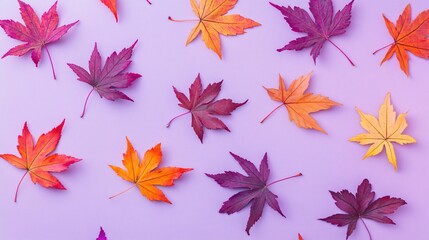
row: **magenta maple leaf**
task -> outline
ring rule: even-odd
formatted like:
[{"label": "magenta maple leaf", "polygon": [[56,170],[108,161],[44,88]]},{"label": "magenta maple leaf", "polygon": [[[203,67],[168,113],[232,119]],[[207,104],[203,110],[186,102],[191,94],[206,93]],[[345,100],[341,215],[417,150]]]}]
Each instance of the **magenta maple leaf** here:
[{"label": "magenta maple leaf", "polygon": [[189,89],[190,98],[180,92],[173,86],[175,94],[180,103],[178,105],[183,108],[190,110],[173,118],[167,125],[167,129],[175,119],[190,113],[192,114],[192,127],[202,144],[203,140],[204,131],[203,127],[214,130],[223,129],[229,132],[229,128],[218,118],[213,115],[230,115],[237,108],[247,103],[247,101],[240,103],[235,103],[230,99],[220,99],[215,101],[215,99],[220,93],[223,80],[217,83],[209,84],[203,91],[200,75],[199,73],[194,82]]},{"label": "magenta maple leaf", "polygon": [[134,46],[135,46],[137,42],[136,40],[131,47],[125,48],[118,54],[114,51],[107,59],[103,69],[101,66],[101,57],[97,47],[97,43],[95,43],[94,49],[90,58],[89,65],[89,73],[81,67],[74,64],[68,63],[68,66],[75,72],[78,77],[78,80],[87,83],[93,87],[86,98],[83,111],[81,117],[83,117],[85,113],[87,103],[90,96],[95,89],[98,92],[101,98],[105,98],[112,101],[119,99],[134,101],[118,89],[130,87],[129,86],[137,79],[141,77],[141,75],[136,73],[123,73],[124,70],[128,68],[132,61],[130,60],[132,56]]},{"label": "magenta maple leaf", "polygon": [[300,37],[291,41],[282,48],[276,50],[280,52],[286,50],[294,50],[298,51],[310,47],[312,48],[310,54],[312,56],[315,63],[325,42],[327,41],[334,45],[347,59],[354,67],[354,64],[351,60],[336,44],[331,41],[331,37],[345,33],[351,22],[351,13],[353,0],[334,15],[332,0],[310,0],[309,7],[315,22],[305,10],[296,6],[293,8],[289,6],[288,7],[280,6],[270,2],[270,4],[279,10],[283,14],[285,19],[293,31],[308,34],[304,37]]},{"label": "magenta maple leaf", "polygon": [[4,30],[8,36],[14,39],[19,40],[25,43],[12,48],[5,54],[1,57],[3,58],[7,56],[21,56],[31,51],[31,57],[37,68],[41,56],[42,47],[46,49],[50,61],[54,78],[56,80],[56,76],[51,56],[47,47],[47,44],[57,41],[72,27],[79,21],[59,27],[58,28],[59,18],[57,11],[57,2],[46,12],[42,14],[41,22],[33,9],[30,5],[18,0],[20,7],[21,15],[24,22],[25,26],[19,22],[11,20],[0,20],[0,25]]},{"label": "magenta maple leaf", "polygon": [[104,231],[102,227],[100,227],[100,230],[98,238],[95,240],[107,240],[107,238]]},{"label": "magenta maple leaf", "polygon": [[231,214],[239,211],[251,203],[250,214],[247,224],[246,229],[247,234],[250,234],[250,228],[259,220],[262,215],[265,204],[267,204],[285,218],[277,201],[278,196],[271,192],[268,188],[271,185],[281,181],[295,177],[302,176],[301,172],[293,176],[281,179],[268,184],[267,183],[270,172],[268,165],[267,153],[266,152],[260,164],[259,171],[253,163],[230,152],[230,153],[248,175],[248,177],[238,172],[226,171],[221,174],[205,174],[209,177],[214,179],[222,187],[234,189],[245,189],[229,198],[227,201],[225,201],[219,211],[221,213]]},{"label": "magenta maple leaf", "polygon": [[345,214],[336,214],[322,219],[318,219],[340,227],[348,225],[346,240],[350,237],[355,229],[359,219],[363,223],[369,235],[369,239],[373,240],[367,226],[363,219],[368,219],[387,224],[395,224],[391,219],[385,216],[387,214],[393,214],[400,206],[407,204],[403,199],[386,196],[374,200],[375,194],[372,190],[372,186],[367,179],[364,179],[362,183],[358,187],[356,195],[354,195],[347,190],[343,190],[339,192],[330,191],[337,207],[347,213]]}]

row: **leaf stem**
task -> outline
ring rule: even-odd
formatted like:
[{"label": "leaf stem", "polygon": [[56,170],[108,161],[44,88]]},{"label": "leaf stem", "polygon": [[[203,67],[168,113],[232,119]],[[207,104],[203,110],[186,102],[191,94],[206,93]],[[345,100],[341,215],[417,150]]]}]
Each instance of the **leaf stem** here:
[{"label": "leaf stem", "polygon": [[137,185],[134,185],[121,192],[110,197],[108,198],[111,199],[112,199],[127,192],[136,186]]},{"label": "leaf stem", "polygon": [[288,177],[280,179],[268,184],[267,186],[266,184],[267,187],[276,183],[286,180],[297,177],[303,176],[303,175],[302,173],[298,173],[298,174]]},{"label": "leaf stem", "polygon": [[189,111],[184,113],[183,113],[171,119],[166,126],[168,128],[169,128],[171,124],[174,120],[187,114],[191,113],[191,111]]},{"label": "leaf stem", "polygon": [[145,0],[150,4],[152,4],[149,0]]},{"label": "leaf stem", "polygon": [[196,19],[192,19],[178,20],[174,19],[170,16],[168,16],[168,20],[175,22],[187,22],[200,21]]},{"label": "leaf stem", "polygon": [[338,49],[347,59],[351,64],[352,66],[356,66],[355,65],[352,61],[345,53],[342,49],[341,49],[333,42],[328,38],[327,41],[328,41]]},{"label": "leaf stem", "polygon": [[394,43],[390,43],[392,44],[389,44],[377,50],[372,53],[374,55],[378,52],[392,45]]},{"label": "leaf stem", "polygon": [[94,90],[95,89],[94,86],[87,96],[86,100],[85,101],[83,111],[81,115],[81,117],[82,119],[85,113],[88,100],[90,96]]},{"label": "leaf stem", "polygon": [[14,200],[15,204],[17,202],[18,192],[22,182],[27,174],[28,174],[29,171],[27,170],[20,180],[16,189]]},{"label": "leaf stem", "polygon": [[272,114],[278,109],[284,105],[286,104],[284,103],[281,104],[274,109],[266,116],[259,122],[262,123]]},{"label": "leaf stem", "polygon": [[45,48],[49,58],[53,74],[54,79],[56,80],[56,76],[54,67],[52,59],[49,51],[47,46],[44,46],[44,48]]},{"label": "leaf stem", "polygon": [[370,232],[366,224],[362,218],[360,218],[360,219],[364,225],[368,233],[370,240],[372,240],[372,237]]}]

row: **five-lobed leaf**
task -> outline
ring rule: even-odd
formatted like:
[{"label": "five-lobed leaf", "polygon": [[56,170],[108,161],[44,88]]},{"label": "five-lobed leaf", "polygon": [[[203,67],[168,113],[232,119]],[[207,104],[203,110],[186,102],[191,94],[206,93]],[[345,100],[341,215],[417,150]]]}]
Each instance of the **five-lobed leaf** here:
[{"label": "five-lobed leaf", "polygon": [[222,115],[220,116],[230,115],[237,108],[247,103],[247,101],[240,103],[235,103],[230,99],[223,99],[215,100],[221,90],[222,81],[208,85],[204,90],[201,81],[200,74],[198,74],[195,80],[189,89],[189,98],[184,94],[173,87],[176,96],[179,101],[179,106],[188,110],[189,111],[172,119],[167,125],[168,128],[173,120],[179,117],[190,113],[192,116],[192,126],[201,143],[203,142],[204,128],[216,130],[222,129],[228,131],[230,131],[226,125],[214,115]]},{"label": "five-lobed leaf", "polygon": [[412,53],[416,56],[426,59],[429,58],[429,41],[428,37],[429,33],[429,9],[422,12],[411,22],[411,6],[409,3],[397,20],[396,26],[385,16],[383,15],[384,20],[387,28],[394,41],[394,42],[374,52],[374,54],[387,47],[390,47],[382,61],[381,64],[390,59],[395,53],[399,63],[400,67],[405,74],[409,77],[409,59],[408,52]]},{"label": "five-lobed leaf", "polygon": [[231,197],[226,201],[223,204],[219,211],[221,213],[232,214],[241,210],[249,204],[251,204],[250,211],[250,215],[247,223],[246,230],[247,234],[250,234],[250,228],[259,220],[262,215],[264,207],[267,204],[285,218],[277,201],[278,196],[271,192],[268,188],[271,185],[280,181],[295,177],[302,176],[302,174],[300,173],[291,177],[286,178],[267,184],[270,172],[268,165],[268,158],[266,152],[260,164],[259,171],[253,163],[230,152],[230,153],[248,175],[248,177],[238,172],[226,171],[220,174],[205,174],[209,177],[215,180],[222,187],[234,189],[244,189]]},{"label": "five-lobed leaf", "polygon": [[[110,12],[111,11],[115,18],[116,22],[118,22],[117,4],[117,0],[101,0],[102,3],[106,5],[105,6],[109,8]],[[152,3],[149,0],[145,0],[150,4]]]},{"label": "five-lobed leaf", "polygon": [[41,20],[40,20],[32,7],[20,0],[18,0],[20,7],[21,15],[25,25],[12,20],[0,20],[0,25],[9,37],[26,43],[17,46],[9,50],[2,58],[9,56],[21,56],[31,51],[31,57],[36,66],[37,67],[41,57],[42,48],[45,48],[50,60],[54,79],[56,79],[56,77],[52,61],[47,45],[48,44],[58,41],[69,29],[75,25],[79,21],[59,27],[58,28],[59,18],[57,11],[57,2],[46,12],[42,16]]},{"label": "five-lobed leaf", "polygon": [[18,185],[15,195],[15,203],[17,200],[17,194],[22,181],[27,174],[29,174],[33,183],[38,183],[42,186],[47,188],[51,187],[56,189],[65,190],[65,188],[57,178],[50,173],[53,172],[62,172],[68,169],[70,165],[80,161],[80,159],[61,154],[51,154],[56,148],[61,137],[61,134],[65,121],[64,119],[61,124],[53,129],[49,132],[40,136],[34,145],[33,137],[28,128],[25,122],[22,133],[18,138],[18,144],[17,148],[21,157],[11,154],[0,154],[0,157],[19,169],[25,169],[26,171]]},{"label": "five-lobed leaf", "polygon": [[128,68],[132,61],[131,58],[133,53],[133,49],[137,42],[137,39],[132,46],[128,48],[125,48],[118,54],[114,52],[108,57],[103,68],[102,66],[100,53],[97,48],[97,44],[95,43],[94,49],[91,55],[89,63],[89,72],[77,65],[69,63],[67,64],[75,73],[78,77],[78,80],[87,83],[93,87],[86,99],[81,117],[83,117],[85,113],[87,102],[91,93],[95,90],[98,92],[101,98],[103,97],[109,100],[113,101],[117,99],[122,99],[134,101],[118,89],[126,88],[132,85],[134,81],[141,77],[141,75],[136,73],[123,73]]},{"label": "five-lobed leaf", "polygon": [[334,15],[332,0],[309,0],[309,8],[315,20],[311,18],[307,11],[299,7],[289,7],[280,6],[270,2],[271,5],[277,9],[283,14],[285,19],[293,31],[307,34],[307,36],[298,38],[289,42],[289,43],[282,48],[278,49],[279,52],[286,50],[294,50],[298,51],[307,48],[311,48],[310,56],[311,55],[315,63],[325,42],[328,41],[338,49],[348,60],[354,67],[354,63],[350,59],[337,45],[332,42],[330,38],[334,36],[344,34],[351,23],[351,13],[354,0],[349,3],[341,10]]},{"label": "five-lobed leaf", "polygon": [[[236,4],[239,0],[200,0],[199,5],[196,0],[190,0],[193,11],[198,17],[198,23],[192,30],[187,40],[186,45],[190,43],[201,33],[203,40],[207,47],[217,53],[217,54],[222,60],[221,44],[220,35],[231,36],[240,35],[245,33],[245,29],[252,28],[260,25],[261,24],[237,14],[226,15]],[[172,19],[170,16],[169,20],[176,21]]]},{"label": "five-lobed leaf", "polygon": [[359,220],[364,224],[371,239],[371,235],[363,219],[368,219],[386,224],[395,224],[392,220],[385,215],[394,213],[397,209],[406,203],[403,199],[386,196],[374,200],[375,196],[375,192],[372,191],[372,187],[368,180],[364,179],[357,189],[357,193],[354,195],[347,190],[343,190],[339,192],[330,191],[332,197],[335,201],[335,205],[340,209],[347,213],[337,214],[322,219],[318,219],[341,227],[348,226],[346,238],[347,240],[349,238],[355,229]]},{"label": "five-lobed leaf", "polygon": [[181,177],[183,173],[193,170],[192,168],[165,167],[161,168],[157,168],[162,160],[161,144],[158,144],[154,147],[146,152],[141,162],[137,153],[130,141],[127,137],[127,151],[123,154],[123,158],[122,162],[125,168],[125,169],[115,166],[109,165],[117,174],[117,175],[126,181],[128,181],[136,184],[125,191],[110,198],[115,197],[131,189],[135,186],[137,186],[143,196],[152,201],[161,201],[171,203],[160,189],[155,186],[172,186],[175,180]]},{"label": "five-lobed leaf", "polygon": [[299,77],[291,83],[290,87],[287,90],[284,81],[281,75],[279,75],[279,89],[271,88],[265,88],[272,100],[280,102],[282,103],[277,107],[261,121],[262,124],[273,112],[283,106],[285,106],[288,112],[290,121],[293,121],[299,127],[303,128],[314,129],[326,133],[325,130],[320,127],[314,118],[310,115],[311,113],[329,109],[334,106],[342,105],[326,97],[319,95],[315,95],[312,93],[305,93],[305,92],[309,86],[309,82],[313,73],[311,71],[309,74]]},{"label": "five-lobed leaf", "polygon": [[104,231],[102,227],[100,227],[100,230],[98,238],[95,240],[108,240]]},{"label": "five-lobed leaf", "polygon": [[361,120],[360,124],[368,133],[360,134],[350,139],[349,141],[358,142],[362,145],[372,144],[362,159],[372,156],[377,155],[384,149],[386,149],[386,154],[390,163],[391,163],[396,171],[397,167],[397,163],[395,151],[392,143],[405,144],[415,143],[416,141],[414,138],[408,135],[402,134],[407,125],[405,112],[396,117],[396,113],[390,100],[390,93],[388,93],[385,98],[384,102],[379,109],[378,119],[372,115],[364,113],[357,108],[356,109],[360,116]]}]

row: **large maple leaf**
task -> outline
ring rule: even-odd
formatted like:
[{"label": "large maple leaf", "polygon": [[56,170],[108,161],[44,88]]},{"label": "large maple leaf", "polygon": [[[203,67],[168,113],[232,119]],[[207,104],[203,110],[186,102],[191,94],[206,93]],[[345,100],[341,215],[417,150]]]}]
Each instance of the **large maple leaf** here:
[{"label": "large maple leaf", "polygon": [[335,205],[340,209],[347,213],[337,214],[322,219],[318,219],[341,227],[348,226],[346,238],[347,239],[351,236],[356,227],[359,220],[363,223],[371,239],[371,235],[364,219],[368,219],[387,224],[395,224],[390,218],[385,215],[394,213],[397,209],[406,203],[403,199],[386,196],[374,200],[375,194],[372,190],[372,186],[366,178],[357,188],[357,193],[354,195],[347,190],[343,190],[339,192],[330,191],[332,197],[335,201]]},{"label": "large maple leaf", "polygon": [[396,26],[385,16],[383,15],[384,20],[387,28],[394,41],[394,42],[374,52],[374,54],[383,49],[390,47],[382,61],[381,64],[390,59],[395,53],[401,68],[408,77],[409,73],[409,59],[408,52],[412,53],[417,56],[425,59],[429,58],[429,41],[428,37],[429,33],[429,9],[422,12],[411,22],[411,6],[409,3],[397,20]]},{"label": "large maple leaf", "polygon": [[122,192],[109,198],[113,198],[128,191],[136,186],[138,187],[142,195],[152,201],[161,201],[171,203],[160,189],[155,186],[172,186],[175,180],[181,177],[183,173],[193,170],[192,168],[165,167],[161,168],[157,168],[162,159],[161,144],[158,144],[154,147],[146,152],[142,161],[140,161],[137,152],[127,137],[127,150],[123,157],[124,158],[122,162],[125,167],[125,169],[115,166],[109,165],[117,174],[120,177],[126,181],[134,183],[134,185]]},{"label": "large maple leaf", "polygon": [[293,31],[307,34],[307,36],[298,38],[289,42],[289,43],[282,48],[278,49],[279,52],[286,50],[294,50],[298,51],[307,48],[311,48],[310,56],[311,55],[315,63],[325,42],[327,41],[337,48],[347,59],[354,67],[354,64],[351,60],[330,38],[334,36],[344,34],[351,23],[351,13],[353,1],[352,1],[334,15],[332,0],[309,0],[309,7],[315,21],[310,16],[304,9],[295,6],[294,8],[281,6],[271,3],[270,4],[279,10],[283,14],[285,19]]},{"label": "large maple leaf", "polygon": [[334,106],[342,105],[326,97],[319,95],[315,95],[312,93],[305,93],[305,92],[309,86],[309,82],[313,72],[311,72],[305,76],[301,76],[292,82],[289,88],[287,90],[284,81],[281,75],[279,75],[279,89],[269,88],[265,88],[272,100],[281,102],[281,104],[268,114],[261,122],[262,123],[275,111],[281,107],[285,106],[289,114],[290,121],[294,121],[297,126],[303,128],[315,129],[324,133],[327,133],[318,124],[314,118],[309,114],[322,110],[326,110]]},{"label": "large maple leaf", "polygon": [[220,99],[215,101],[221,90],[222,81],[216,83],[210,84],[203,90],[200,75],[199,73],[194,82],[189,89],[189,98],[181,92],[179,92],[174,86],[173,89],[176,96],[180,103],[178,105],[183,108],[187,109],[188,111],[180,115],[173,118],[167,125],[167,129],[175,119],[190,113],[192,116],[192,127],[202,144],[203,140],[204,131],[203,127],[216,130],[221,129],[228,131],[230,131],[228,127],[219,119],[214,115],[230,115],[237,108],[247,103],[247,99],[244,103],[235,103],[230,99]]},{"label": "large maple leaf", "polygon": [[246,189],[234,195],[224,202],[219,212],[222,213],[232,214],[241,210],[249,204],[251,203],[250,214],[247,224],[246,229],[247,234],[250,234],[250,228],[259,220],[262,215],[265,204],[267,204],[285,218],[277,201],[278,196],[271,192],[268,187],[278,182],[295,177],[302,176],[301,172],[293,176],[281,179],[268,184],[267,183],[270,172],[268,165],[267,153],[266,152],[260,164],[259,171],[253,163],[237,155],[230,153],[248,175],[248,177],[238,172],[226,171],[220,174],[205,174],[209,177],[215,180],[222,187],[234,189]]},{"label": "large maple leaf", "polygon": [[68,63],[68,65],[76,74],[79,77],[78,80],[86,83],[92,86],[92,89],[89,93],[86,99],[81,117],[83,117],[85,113],[87,103],[90,96],[95,89],[98,92],[101,98],[103,97],[109,100],[113,101],[117,99],[123,99],[133,101],[133,100],[117,89],[126,88],[132,85],[134,81],[141,77],[141,75],[136,73],[124,73],[123,71],[128,68],[132,61],[131,58],[133,53],[133,49],[137,42],[137,40],[131,47],[125,48],[118,54],[114,51],[107,59],[103,68],[102,67],[101,58],[96,42],[89,62],[89,74],[86,70],[79,66],[74,64]]},{"label": "large maple leaf", "polygon": [[260,24],[252,20],[237,14],[226,15],[236,4],[239,0],[201,0],[199,5],[196,0],[190,0],[193,11],[198,16],[199,20],[174,20],[170,16],[168,20],[181,22],[186,21],[198,21],[197,25],[192,30],[187,40],[186,45],[192,42],[201,32],[202,38],[207,47],[217,53],[220,58],[222,58],[221,47],[220,34],[227,36],[231,36],[240,35],[245,33],[245,29],[260,26]]},{"label": "large maple leaf", "polygon": [[18,191],[23,180],[27,174],[29,174],[33,183],[38,183],[42,186],[47,188],[51,187],[56,189],[65,190],[65,188],[57,178],[50,173],[53,172],[62,172],[68,169],[70,165],[80,161],[80,159],[61,154],[51,154],[57,146],[61,137],[61,134],[65,121],[64,119],[61,124],[53,129],[49,132],[40,136],[34,146],[34,144],[32,135],[29,130],[25,122],[22,134],[18,138],[18,144],[17,148],[21,157],[11,154],[0,154],[0,157],[7,161],[14,166],[20,169],[24,169],[26,170],[17,187],[15,195],[15,202],[17,201]]},{"label": "large maple leaf", "polygon": [[406,117],[405,113],[400,114],[396,119],[396,114],[390,100],[390,93],[388,93],[385,98],[384,102],[379,109],[378,119],[370,114],[366,114],[356,108],[361,118],[361,125],[368,133],[360,134],[350,139],[350,141],[358,142],[362,145],[372,144],[362,159],[379,154],[386,147],[386,154],[390,163],[393,165],[395,170],[397,169],[397,163],[395,151],[392,143],[404,144],[415,143],[416,141],[413,137],[403,134],[403,132],[407,126]]},{"label": "large maple leaf", "polygon": [[31,51],[31,57],[37,68],[41,56],[42,48],[45,48],[50,61],[54,78],[56,80],[56,76],[53,64],[47,45],[57,41],[72,27],[79,21],[59,27],[58,28],[59,18],[57,11],[57,2],[46,12],[42,14],[41,22],[33,9],[30,5],[18,0],[20,7],[21,15],[25,25],[12,20],[0,20],[0,25],[9,37],[26,43],[17,46],[11,49],[1,57],[3,58],[7,56],[21,56]]},{"label": "large maple leaf", "polygon": [[[115,18],[116,22],[118,22],[117,4],[117,0],[101,0],[102,3],[106,5],[113,14]],[[145,0],[150,4],[152,3],[148,0]]]}]

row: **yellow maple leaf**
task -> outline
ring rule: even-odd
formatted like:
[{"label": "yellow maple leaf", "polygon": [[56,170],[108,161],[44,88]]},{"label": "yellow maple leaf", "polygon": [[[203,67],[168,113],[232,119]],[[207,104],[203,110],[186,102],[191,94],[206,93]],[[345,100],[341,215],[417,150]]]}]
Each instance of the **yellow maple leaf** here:
[{"label": "yellow maple leaf", "polygon": [[394,167],[395,171],[397,168],[397,163],[394,148],[392,143],[397,143],[402,145],[417,142],[414,138],[408,135],[402,134],[407,126],[406,117],[405,113],[400,114],[396,119],[396,114],[390,100],[390,93],[388,93],[385,98],[384,103],[380,106],[378,119],[370,114],[366,114],[356,108],[361,118],[361,125],[368,133],[360,134],[350,139],[349,141],[358,142],[362,145],[372,144],[362,159],[372,156],[377,155],[386,147],[386,154],[389,161]]},{"label": "yellow maple leaf", "polygon": [[192,30],[187,40],[186,45],[193,41],[201,32],[202,38],[207,47],[217,53],[220,58],[222,58],[220,36],[220,34],[227,36],[231,36],[240,35],[245,33],[245,29],[260,26],[259,23],[237,14],[224,15],[234,7],[238,0],[201,0],[199,5],[196,0],[190,0],[193,11],[200,18],[196,20],[175,20],[169,17],[169,20],[182,22],[183,21],[198,21],[198,23]]}]

